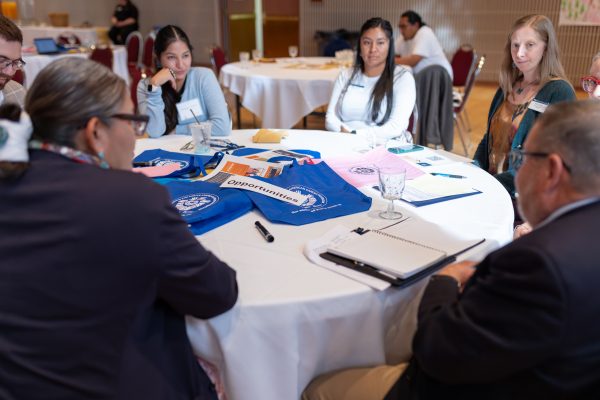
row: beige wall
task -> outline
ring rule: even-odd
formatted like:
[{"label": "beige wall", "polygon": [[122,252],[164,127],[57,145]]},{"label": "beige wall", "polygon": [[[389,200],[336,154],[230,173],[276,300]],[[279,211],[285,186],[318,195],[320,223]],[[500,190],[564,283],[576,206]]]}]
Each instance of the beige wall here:
[{"label": "beige wall", "polygon": [[365,20],[371,17],[378,16],[388,19],[396,27],[400,15],[404,10],[412,9],[420,14],[426,23],[434,29],[448,57],[452,56],[461,43],[471,43],[479,53],[487,55],[487,62],[479,79],[489,81],[497,81],[498,71],[507,34],[513,22],[519,17],[527,14],[538,13],[545,14],[554,22],[562,52],[562,60],[568,76],[575,84],[581,75],[587,73],[591,58],[600,48],[600,27],[557,27],[560,0],[490,0],[486,1],[476,0],[370,0],[367,8],[364,0],[323,0],[319,3],[308,0],[300,0],[300,35],[301,55],[317,55],[317,46],[313,38],[315,30],[335,30],[341,28],[358,31]]},{"label": "beige wall", "polygon": [[[220,25],[218,13],[218,6],[219,0],[133,0],[140,12],[140,30],[144,36],[156,25],[176,24],[181,26],[189,36],[194,48],[194,58],[196,62],[209,63],[208,47],[216,43],[220,43]],[[87,21],[94,25],[110,25],[110,18],[117,2],[110,0],[35,0],[35,16],[38,21],[48,22],[47,14],[51,12],[69,12],[71,25],[77,25]]]}]

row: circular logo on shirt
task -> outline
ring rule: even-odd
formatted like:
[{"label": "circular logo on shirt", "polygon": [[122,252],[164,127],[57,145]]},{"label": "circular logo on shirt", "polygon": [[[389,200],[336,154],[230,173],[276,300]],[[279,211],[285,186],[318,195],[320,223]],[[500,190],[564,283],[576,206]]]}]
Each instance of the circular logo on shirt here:
[{"label": "circular logo on shirt", "polygon": [[196,193],[194,194],[186,195],[176,198],[173,202],[173,204],[183,217],[185,217],[202,210],[207,208],[214,204],[219,200],[218,196],[208,193],[202,193],[200,194]]},{"label": "circular logo on shirt", "polygon": [[361,175],[377,175],[377,171],[376,167],[372,166],[356,166],[349,168],[349,172],[354,174]]},{"label": "circular logo on shirt", "polygon": [[181,169],[185,168],[189,165],[189,161],[180,160],[172,159],[158,158],[156,158],[150,161],[156,166],[163,166],[173,164],[179,164],[179,169]]},{"label": "circular logo on shirt", "polygon": [[287,188],[289,190],[307,196],[307,200],[299,206],[305,208],[312,208],[321,207],[327,204],[327,199],[324,195],[317,191],[311,188],[300,185],[294,185]]}]

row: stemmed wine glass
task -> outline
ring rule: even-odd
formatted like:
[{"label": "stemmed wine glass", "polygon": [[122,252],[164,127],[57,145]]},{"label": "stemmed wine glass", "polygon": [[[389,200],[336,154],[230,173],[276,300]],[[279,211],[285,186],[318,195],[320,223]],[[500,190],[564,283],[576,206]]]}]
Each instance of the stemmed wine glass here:
[{"label": "stemmed wine glass", "polygon": [[389,200],[388,206],[386,211],[380,211],[379,216],[385,219],[398,219],[402,218],[402,213],[394,210],[394,200],[400,200],[405,187],[406,175],[406,169],[399,167],[384,167],[378,169],[379,185],[383,198]]},{"label": "stemmed wine glass", "polygon": [[289,56],[292,58],[295,58],[298,54],[298,47],[296,46],[289,46],[288,49]]}]

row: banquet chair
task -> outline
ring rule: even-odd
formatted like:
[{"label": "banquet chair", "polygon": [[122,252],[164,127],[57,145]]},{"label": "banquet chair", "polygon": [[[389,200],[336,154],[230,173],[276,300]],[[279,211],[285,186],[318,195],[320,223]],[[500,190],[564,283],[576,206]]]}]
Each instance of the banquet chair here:
[{"label": "banquet chair", "polygon": [[452,80],[445,68],[440,65],[430,65],[414,75],[417,92],[416,101],[416,106],[419,114],[416,123],[416,144],[425,146],[432,145],[436,147],[441,146],[448,151],[452,150],[454,133],[453,124]]},{"label": "banquet chair", "polygon": [[468,154],[468,149],[470,146],[470,134],[469,136],[470,128],[465,123],[463,115],[465,115],[465,109],[466,103],[474,85],[476,79],[485,63],[486,56],[482,55],[478,60],[476,58],[466,81],[463,95],[459,104],[454,106],[454,124],[457,129],[464,151],[466,157]]},{"label": "banquet chair", "polygon": [[90,55],[90,59],[104,65],[108,68],[112,70],[113,68],[113,53],[112,48],[108,47],[103,48],[95,48]]},{"label": "banquet chair", "polygon": [[210,47],[209,51],[211,64],[214,72],[218,79],[221,68],[228,63],[224,50],[220,47],[215,45]]},{"label": "banquet chair", "polygon": [[143,37],[139,31],[134,31],[129,34],[126,39],[125,45],[127,50],[128,59],[127,60],[129,66],[134,66],[137,68],[139,68],[141,64],[142,49],[143,41]]},{"label": "banquet chair", "polygon": [[24,85],[25,78],[25,74],[23,70],[19,69],[18,68],[12,78],[12,80],[13,80],[22,85]]},{"label": "banquet chair", "polygon": [[143,45],[142,60],[142,65],[143,73],[148,76],[152,75],[155,69],[153,55],[154,42],[155,38],[155,34],[152,32],[147,35]]},{"label": "banquet chair", "polygon": [[60,35],[59,35],[56,41],[58,45],[81,45],[81,41],[79,37],[76,35],[72,33],[64,33]]},{"label": "banquet chair", "polygon": [[139,68],[135,67],[130,67],[129,72],[131,80],[130,89],[130,94],[134,107],[135,113],[139,112],[138,111],[137,94],[137,87],[139,82],[142,78],[142,72]]},{"label": "banquet chair", "polygon": [[[455,106],[459,105],[464,94],[464,89],[469,75],[472,71],[477,61],[477,56],[473,48],[470,44],[463,44],[456,52],[452,58],[451,65],[453,72],[453,101]],[[470,132],[470,122],[467,114],[465,110],[464,114],[465,122]]]}]

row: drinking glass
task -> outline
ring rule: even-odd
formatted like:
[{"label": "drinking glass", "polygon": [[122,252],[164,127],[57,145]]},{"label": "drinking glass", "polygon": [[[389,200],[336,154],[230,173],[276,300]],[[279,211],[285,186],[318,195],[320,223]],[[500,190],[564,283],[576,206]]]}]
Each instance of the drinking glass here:
[{"label": "drinking glass", "polygon": [[252,57],[253,61],[258,62],[261,57],[262,57],[262,53],[261,50],[257,49],[253,49],[252,52]]},{"label": "drinking glass", "polygon": [[292,58],[295,58],[298,54],[298,47],[296,46],[289,46],[288,49],[289,56]]},{"label": "drinking glass", "polygon": [[398,167],[394,168],[383,167],[378,169],[379,185],[383,198],[389,200],[388,206],[386,211],[380,211],[379,216],[385,219],[398,219],[402,218],[402,213],[394,210],[394,200],[400,200],[405,187],[406,173],[406,169]]},{"label": "drinking glass", "polygon": [[239,59],[241,63],[243,68],[247,67],[250,59],[250,53],[246,51],[243,51],[239,53]]},{"label": "drinking glass", "polygon": [[191,123],[190,128],[196,154],[205,154],[211,152],[210,144],[212,125],[211,121],[206,121],[198,123],[192,124]]}]

